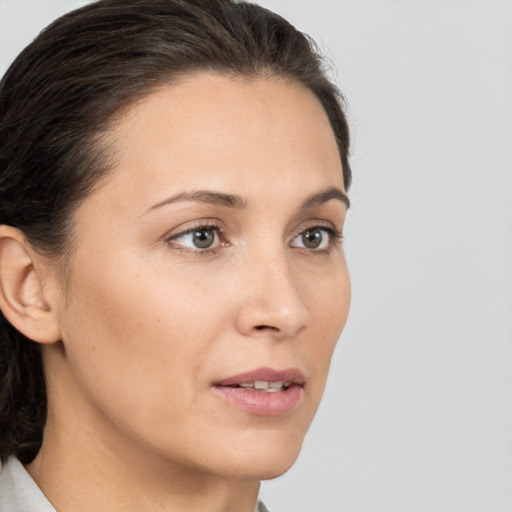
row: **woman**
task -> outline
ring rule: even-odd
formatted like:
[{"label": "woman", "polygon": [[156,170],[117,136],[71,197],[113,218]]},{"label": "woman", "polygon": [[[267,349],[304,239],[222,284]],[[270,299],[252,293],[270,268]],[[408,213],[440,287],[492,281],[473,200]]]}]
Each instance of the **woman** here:
[{"label": "woman", "polygon": [[336,89],[326,78],[312,43],[282,18],[258,6],[230,0],[101,0],[58,19],[23,51],[4,77],[0,89],[0,252],[1,364],[0,427],[0,510],[5,511],[249,511],[266,509],[257,500],[260,480],[279,476],[293,464],[321,398],[333,349],[349,314],[350,285],[341,243],[350,180],[348,129]]}]

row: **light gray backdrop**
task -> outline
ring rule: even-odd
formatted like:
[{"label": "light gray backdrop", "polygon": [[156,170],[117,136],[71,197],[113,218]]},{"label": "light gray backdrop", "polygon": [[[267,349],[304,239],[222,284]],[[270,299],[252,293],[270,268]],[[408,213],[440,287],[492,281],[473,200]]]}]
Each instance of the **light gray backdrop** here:
[{"label": "light gray backdrop", "polygon": [[[508,512],[512,510],[512,6],[511,0],[260,0],[261,4],[278,11],[320,42],[336,69],[337,80],[348,99],[353,138],[353,208],[348,223],[346,247],[353,280],[353,304],[350,320],[334,358],[328,389],[298,463],[286,476],[263,485],[263,497],[276,512]],[[41,28],[59,14],[87,2],[76,0],[0,0],[0,73]]]}]

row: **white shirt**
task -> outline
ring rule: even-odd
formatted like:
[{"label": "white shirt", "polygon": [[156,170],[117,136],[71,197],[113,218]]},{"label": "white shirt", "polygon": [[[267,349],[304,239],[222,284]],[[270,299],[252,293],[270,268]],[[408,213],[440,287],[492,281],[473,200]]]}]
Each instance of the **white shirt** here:
[{"label": "white shirt", "polygon": [[[0,511],[3,512],[57,512],[44,495],[41,490],[30,476],[18,459],[10,456],[6,463],[2,465],[0,460]],[[263,503],[258,502],[254,512],[270,512]]]}]

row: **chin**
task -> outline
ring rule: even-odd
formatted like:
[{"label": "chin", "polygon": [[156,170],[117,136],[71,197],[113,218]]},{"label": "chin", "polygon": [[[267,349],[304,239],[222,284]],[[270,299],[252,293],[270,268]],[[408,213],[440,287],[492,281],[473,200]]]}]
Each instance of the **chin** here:
[{"label": "chin", "polygon": [[273,467],[265,469],[267,471],[262,471],[258,477],[259,480],[271,480],[281,476],[287,472],[293,465],[297,459],[297,456],[293,460],[289,461],[285,464],[278,465],[273,463]]},{"label": "chin", "polygon": [[[266,419],[253,419],[248,423],[224,430],[216,436],[212,428],[208,446],[208,457],[203,459],[210,467],[215,466],[226,476],[262,480],[268,480],[281,476],[291,468],[300,454],[309,425],[312,414],[289,418],[283,418],[273,422]],[[203,457],[207,450],[202,450]]]},{"label": "chin", "polygon": [[238,450],[232,445],[232,450],[225,460],[230,467],[225,467],[226,473],[242,478],[262,480],[268,480],[279,477],[289,470],[298,458],[302,447],[302,438],[300,441],[294,443],[289,441],[285,443],[272,442],[268,440],[258,444]]},{"label": "chin", "polygon": [[225,476],[251,480],[270,480],[278,477],[284,474],[290,469],[297,459],[298,453],[295,457],[284,459],[275,459],[251,461],[251,464],[236,465],[230,468],[225,468]]}]

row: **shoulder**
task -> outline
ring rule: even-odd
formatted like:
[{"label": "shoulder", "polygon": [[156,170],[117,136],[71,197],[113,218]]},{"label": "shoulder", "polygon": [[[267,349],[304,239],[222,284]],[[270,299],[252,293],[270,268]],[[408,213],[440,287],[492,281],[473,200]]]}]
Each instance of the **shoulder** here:
[{"label": "shoulder", "polygon": [[4,511],[5,510],[10,512],[16,510],[15,505],[15,486],[10,466],[10,459],[4,460],[0,460],[0,510]]},{"label": "shoulder", "polygon": [[271,512],[265,505],[263,502],[259,501],[258,500],[257,506],[255,512]]},{"label": "shoulder", "polygon": [[[14,457],[10,457],[4,461],[0,460],[0,512],[56,512],[35,482],[30,476],[18,459]],[[270,512],[270,510],[259,500],[255,512]]]},{"label": "shoulder", "polygon": [[27,472],[19,460],[14,457],[9,457],[8,459],[0,462],[0,510],[3,512],[56,512],[37,485]]}]

